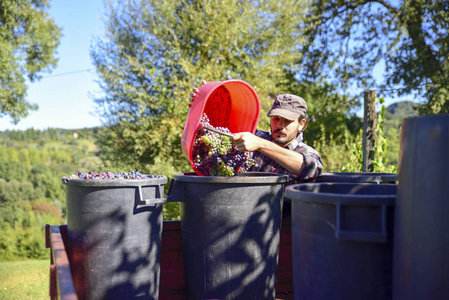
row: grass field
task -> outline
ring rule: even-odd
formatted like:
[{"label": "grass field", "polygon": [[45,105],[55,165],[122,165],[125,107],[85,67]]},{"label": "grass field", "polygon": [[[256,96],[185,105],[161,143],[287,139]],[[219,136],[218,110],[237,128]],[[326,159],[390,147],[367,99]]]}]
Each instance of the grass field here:
[{"label": "grass field", "polygon": [[49,268],[50,264],[49,260],[33,260],[31,261],[7,262],[0,262],[0,299],[16,299],[20,300],[27,299],[49,299]]}]

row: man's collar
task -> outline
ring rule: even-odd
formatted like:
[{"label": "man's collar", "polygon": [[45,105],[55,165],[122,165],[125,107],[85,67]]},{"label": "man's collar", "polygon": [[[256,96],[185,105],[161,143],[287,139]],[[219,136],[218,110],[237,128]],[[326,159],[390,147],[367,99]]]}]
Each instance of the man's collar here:
[{"label": "man's collar", "polygon": [[288,149],[293,150],[302,142],[303,138],[303,134],[302,132],[298,134],[297,137],[284,147],[288,147]]}]

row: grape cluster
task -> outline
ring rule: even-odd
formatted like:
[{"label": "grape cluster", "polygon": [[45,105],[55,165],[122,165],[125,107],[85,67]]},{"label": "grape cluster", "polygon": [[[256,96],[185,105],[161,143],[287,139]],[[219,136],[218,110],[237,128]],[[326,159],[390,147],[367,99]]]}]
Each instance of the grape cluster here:
[{"label": "grape cluster", "polygon": [[234,176],[240,173],[250,170],[255,164],[253,157],[253,152],[239,152],[235,146],[231,141],[231,138],[211,131],[206,130],[202,127],[205,126],[227,133],[231,133],[228,128],[222,127],[213,127],[210,123],[209,119],[205,113],[201,119],[201,124],[198,129],[194,143],[192,153],[193,162],[195,167],[202,175],[209,176]]},{"label": "grape cluster", "polygon": [[144,175],[139,172],[139,168],[134,171],[117,173],[110,171],[109,171],[98,173],[91,171],[86,172],[78,171],[72,175],[72,178],[77,179],[96,179],[100,180],[105,179],[147,179],[160,177],[160,175]]}]

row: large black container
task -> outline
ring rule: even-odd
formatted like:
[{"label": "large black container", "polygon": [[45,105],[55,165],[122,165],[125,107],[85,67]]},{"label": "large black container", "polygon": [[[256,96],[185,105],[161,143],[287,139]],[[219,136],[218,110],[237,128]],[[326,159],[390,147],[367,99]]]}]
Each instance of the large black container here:
[{"label": "large black container", "polygon": [[316,182],[336,182],[359,183],[374,183],[381,184],[386,183],[395,184],[397,181],[397,174],[391,173],[369,172],[334,172],[330,173],[322,173],[317,177]]},{"label": "large black container", "polygon": [[67,195],[67,211],[68,251],[72,274],[77,295],[81,299],[158,299],[159,289],[160,261],[160,248],[162,225],[162,204],[165,200],[164,195],[164,186],[167,182],[166,176],[156,176],[155,178],[145,179],[83,180],[64,177],[62,181],[66,185]]},{"label": "large black container", "polygon": [[397,185],[389,184],[355,183],[310,183],[293,185],[286,188],[286,196],[292,200],[292,230],[294,298],[304,300],[352,300],[392,299],[392,269],[394,208]]},{"label": "large black container", "polygon": [[399,175],[398,200],[395,219],[394,279],[394,299],[398,300],[439,299],[449,299],[449,182],[448,178],[449,164],[449,115],[418,117],[405,119],[403,124],[399,165]]},{"label": "large black container", "polygon": [[176,174],[170,185],[168,200],[181,202],[181,223],[187,299],[275,299],[275,293],[279,246],[282,204],[285,184],[289,176],[270,173],[249,173],[234,177],[220,177],[198,176],[192,173]]}]

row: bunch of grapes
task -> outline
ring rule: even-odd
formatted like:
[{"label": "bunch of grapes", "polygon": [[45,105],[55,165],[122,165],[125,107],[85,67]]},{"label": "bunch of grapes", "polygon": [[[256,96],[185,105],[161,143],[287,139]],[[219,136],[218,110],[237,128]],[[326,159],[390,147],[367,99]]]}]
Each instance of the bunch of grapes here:
[{"label": "bunch of grapes", "polygon": [[139,172],[139,168],[134,171],[117,173],[116,173],[109,171],[98,173],[91,171],[86,172],[78,171],[72,175],[72,178],[77,179],[95,179],[99,180],[106,179],[144,179],[157,178],[161,176],[159,175],[144,175]]},{"label": "bunch of grapes", "polygon": [[202,127],[205,126],[227,133],[231,133],[228,128],[220,127],[213,127],[209,122],[208,116],[204,113],[201,119],[201,124],[198,128],[192,151],[192,156],[195,168],[202,174],[206,176],[234,176],[242,172],[246,172],[254,166],[255,166],[255,162],[253,158],[253,152],[239,152],[235,146],[231,141],[230,137],[224,136],[214,132],[206,130]]}]

